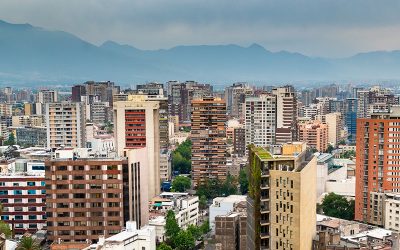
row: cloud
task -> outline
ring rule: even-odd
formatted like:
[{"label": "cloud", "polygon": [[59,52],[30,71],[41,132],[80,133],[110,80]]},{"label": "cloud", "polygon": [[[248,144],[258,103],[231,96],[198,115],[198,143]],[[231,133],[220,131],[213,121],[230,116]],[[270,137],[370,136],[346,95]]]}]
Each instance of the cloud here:
[{"label": "cloud", "polygon": [[400,40],[400,1],[396,0],[377,1],[373,0],[247,0],[240,1],[224,0],[215,1],[207,0],[198,1],[194,0],[112,0],[71,0],[67,1],[55,0],[34,0],[30,1],[14,0],[2,0],[0,4],[0,18],[10,22],[27,23],[55,30],[63,30],[75,34],[84,39],[97,44],[110,40],[133,45],[144,49],[166,48],[182,44],[200,44],[231,43],[246,45],[257,42],[272,50],[286,50],[302,52],[310,55],[333,56],[349,55],[364,50],[388,50],[395,49]]}]

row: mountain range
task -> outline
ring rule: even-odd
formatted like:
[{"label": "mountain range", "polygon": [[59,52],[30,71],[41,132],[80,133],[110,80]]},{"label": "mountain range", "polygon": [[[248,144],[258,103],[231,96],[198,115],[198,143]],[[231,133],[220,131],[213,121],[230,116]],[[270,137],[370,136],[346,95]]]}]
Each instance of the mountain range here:
[{"label": "mountain range", "polygon": [[269,51],[257,44],[246,47],[235,45],[218,45],[178,46],[170,49],[150,50],[143,50],[127,45],[122,45],[109,40],[98,47],[69,33],[58,31],[52,31],[26,24],[12,24],[0,20],[0,85],[15,84],[24,85],[37,84],[66,84],[79,83],[89,80],[112,80],[122,85],[142,82],[155,81],[164,82],[170,80],[193,80],[214,83],[230,83],[238,81],[259,82],[302,82],[349,80],[367,80],[400,79],[400,51],[379,51],[356,54],[350,57],[338,59],[312,57],[286,51],[274,52]]}]

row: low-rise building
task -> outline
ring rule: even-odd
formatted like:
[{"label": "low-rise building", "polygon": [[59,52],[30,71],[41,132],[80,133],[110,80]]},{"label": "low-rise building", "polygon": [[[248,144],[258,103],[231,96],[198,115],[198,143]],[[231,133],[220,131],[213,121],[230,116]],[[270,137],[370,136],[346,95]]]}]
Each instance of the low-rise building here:
[{"label": "low-rise building", "polygon": [[199,200],[198,196],[192,196],[187,193],[167,192],[163,192],[158,196],[153,198],[150,203],[150,212],[153,218],[161,215],[165,216],[166,212],[171,209],[175,212],[176,219],[180,228],[185,229],[190,225],[197,225],[199,217],[199,206],[198,202]]},{"label": "low-rise building", "polygon": [[118,250],[156,250],[156,235],[155,228],[151,226],[143,226],[140,230],[136,229],[136,223],[129,220],[126,224],[126,229],[117,234],[107,238],[100,237],[98,243],[90,245],[90,246],[82,250],[99,250],[103,249]]},{"label": "low-rise building", "polygon": [[211,231],[214,232],[215,230],[215,220],[216,216],[218,216],[222,215],[222,216],[226,215],[235,210],[237,206],[241,203],[247,204],[246,203],[246,195],[231,195],[227,197],[218,197],[213,199],[213,202],[211,206],[210,204],[209,211],[209,222]]}]

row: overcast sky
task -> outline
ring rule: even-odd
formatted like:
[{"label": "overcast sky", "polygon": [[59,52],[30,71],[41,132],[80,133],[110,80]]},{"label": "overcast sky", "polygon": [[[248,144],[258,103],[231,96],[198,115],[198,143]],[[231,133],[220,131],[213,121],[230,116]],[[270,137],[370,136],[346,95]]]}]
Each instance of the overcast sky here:
[{"label": "overcast sky", "polygon": [[14,23],[27,23],[53,30],[63,30],[74,34],[85,40],[99,45],[105,41],[110,40],[144,49],[170,48],[177,45],[210,44],[236,44],[246,46],[257,43],[272,51],[286,50],[316,56],[342,57],[365,51],[378,50],[391,50],[400,49],[400,0],[229,0],[84,0],[0,0],[0,19]]}]

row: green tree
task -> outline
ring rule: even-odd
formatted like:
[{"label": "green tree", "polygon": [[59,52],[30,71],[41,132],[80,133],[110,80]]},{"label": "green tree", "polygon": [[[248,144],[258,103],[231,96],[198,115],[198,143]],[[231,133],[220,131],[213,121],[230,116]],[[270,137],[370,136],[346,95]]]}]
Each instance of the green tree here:
[{"label": "green tree", "polygon": [[201,229],[200,228],[200,227],[193,225],[189,225],[187,229],[187,230],[194,238],[195,239],[199,239],[202,235],[203,234]]},{"label": "green tree", "polygon": [[189,174],[191,170],[191,150],[192,144],[190,140],[187,140],[182,143],[178,145],[178,146],[174,151],[172,155],[172,167],[174,171],[177,171],[182,174]]},{"label": "green tree", "polygon": [[230,174],[228,173],[227,177],[223,184],[222,189],[219,195],[226,196],[232,195],[233,194],[237,194],[237,182],[235,178]]},{"label": "green tree", "polygon": [[241,194],[247,194],[248,190],[248,186],[249,184],[246,170],[245,169],[241,169],[239,173],[239,182]]},{"label": "green tree", "polygon": [[200,209],[206,209],[207,207],[207,197],[205,195],[201,195],[199,198],[199,205]]},{"label": "green tree", "polygon": [[327,153],[333,153],[331,152],[335,149],[334,148],[331,144],[329,144],[326,150]]},{"label": "green tree", "polygon": [[181,230],[183,231],[179,231],[178,233],[172,240],[176,250],[185,250],[194,249],[195,245],[195,240],[191,233],[186,230]]},{"label": "green tree", "polygon": [[354,200],[349,201],[344,197],[340,195],[338,195],[334,193],[329,193],[329,194],[325,196],[322,202],[321,207],[325,215],[343,219],[348,220],[353,220],[354,218],[355,208],[355,204]]},{"label": "green tree", "polygon": [[12,232],[9,225],[3,221],[0,221],[0,234],[4,234],[6,237],[7,238],[11,237],[12,233]]},{"label": "green tree", "polygon": [[205,220],[201,226],[200,227],[201,232],[204,234],[208,233],[210,231],[210,227],[209,220]]},{"label": "green tree", "polygon": [[346,145],[346,141],[343,139],[339,141],[338,144],[339,145]]},{"label": "green tree", "polygon": [[165,243],[166,242],[161,243],[157,248],[157,250],[173,250],[173,248]]},{"label": "green tree", "polygon": [[14,145],[16,144],[15,139],[15,137],[13,133],[10,133],[7,141],[4,142],[4,145]]},{"label": "green tree", "polygon": [[24,236],[20,241],[16,249],[17,250],[40,250],[41,248],[39,244],[31,237]]},{"label": "green tree", "polygon": [[173,210],[168,210],[166,217],[165,234],[169,239],[172,239],[179,233],[180,229],[175,217],[175,214]]},{"label": "green tree", "polygon": [[172,190],[175,192],[184,192],[191,187],[191,179],[185,176],[177,176],[172,182]]}]

